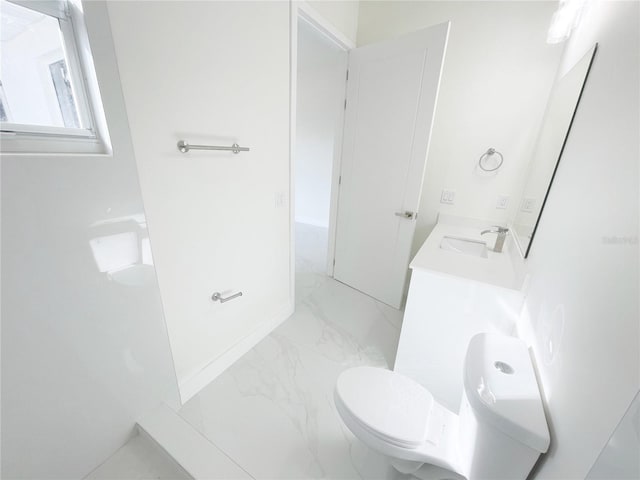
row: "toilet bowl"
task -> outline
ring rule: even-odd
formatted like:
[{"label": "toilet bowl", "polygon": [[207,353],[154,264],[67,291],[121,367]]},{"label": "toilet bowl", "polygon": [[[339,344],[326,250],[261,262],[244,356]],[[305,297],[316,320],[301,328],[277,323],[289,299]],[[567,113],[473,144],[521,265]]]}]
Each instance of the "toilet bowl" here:
[{"label": "toilet bowl", "polygon": [[494,334],[483,333],[475,336],[470,341],[465,359],[463,377],[463,391],[460,411],[456,414],[439,403],[428,390],[410,378],[389,370],[371,367],[356,367],[344,371],[338,378],[334,394],[335,404],[341,418],[354,435],[371,448],[385,455],[396,469],[425,480],[450,479],[525,479],[541,453],[547,452],[550,439],[536,378],[526,344],[517,338]]}]

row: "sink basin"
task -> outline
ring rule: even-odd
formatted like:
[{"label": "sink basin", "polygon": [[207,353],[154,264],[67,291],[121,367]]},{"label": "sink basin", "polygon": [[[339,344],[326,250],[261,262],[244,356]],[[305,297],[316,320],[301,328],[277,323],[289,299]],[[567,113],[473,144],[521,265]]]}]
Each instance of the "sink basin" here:
[{"label": "sink basin", "polygon": [[486,243],[481,241],[458,237],[448,236],[444,236],[440,243],[440,248],[444,250],[482,258],[488,258],[488,251]]}]

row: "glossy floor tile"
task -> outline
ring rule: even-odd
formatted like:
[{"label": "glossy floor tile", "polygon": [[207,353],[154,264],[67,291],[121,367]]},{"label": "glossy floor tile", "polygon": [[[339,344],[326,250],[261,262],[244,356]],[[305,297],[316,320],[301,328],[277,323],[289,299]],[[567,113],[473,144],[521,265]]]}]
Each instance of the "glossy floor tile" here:
[{"label": "glossy floor tile", "polygon": [[343,369],[358,365],[393,366],[402,313],[325,276],[327,230],[298,224],[296,237],[297,247],[297,287],[296,312],[276,330],[184,406],[178,413],[256,479],[302,479],[321,478],[344,479],[381,479],[402,478],[380,455],[368,449],[352,435],[340,420],[333,403],[333,390],[337,376]]},{"label": "glossy floor tile", "polygon": [[142,434],[138,434],[131,439],[112,456],[85,477],[85,480],[145,480],[149,479],[166,480],[191,480],[190,476],[156,445]]}]

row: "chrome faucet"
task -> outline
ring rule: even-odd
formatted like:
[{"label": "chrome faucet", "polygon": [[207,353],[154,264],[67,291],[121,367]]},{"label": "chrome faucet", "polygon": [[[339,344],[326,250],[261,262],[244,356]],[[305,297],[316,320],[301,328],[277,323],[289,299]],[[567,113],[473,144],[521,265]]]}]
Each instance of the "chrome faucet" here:
[{"label": "chrome faucet", "polygon": [[509,232],[509,228],[498,226],[494,226],[493,229],[489,229],[481,231],[481,235],[489,233],[496,233],[497,235],[496,241],[494,246],[493,251],[497,253],[501,253],[503,248],[507,233]]}]

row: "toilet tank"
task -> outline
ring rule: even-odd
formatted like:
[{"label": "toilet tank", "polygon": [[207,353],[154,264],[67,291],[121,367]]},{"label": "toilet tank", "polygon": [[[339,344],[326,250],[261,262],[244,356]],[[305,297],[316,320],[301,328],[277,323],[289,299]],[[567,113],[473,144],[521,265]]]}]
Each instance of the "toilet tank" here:
[{"label": "toilet tank", "polygon": [[463,376],[463,393],[459,415],[460,458],[468,480],[485,478],[498,479],[525,479],[541,453],[546,452],[549,446],[550,438],[540,393],[531,358],[526,344],[520,339],[499,334],[481,333],[471,339],[466,353]]}]

